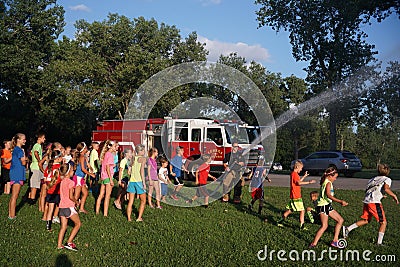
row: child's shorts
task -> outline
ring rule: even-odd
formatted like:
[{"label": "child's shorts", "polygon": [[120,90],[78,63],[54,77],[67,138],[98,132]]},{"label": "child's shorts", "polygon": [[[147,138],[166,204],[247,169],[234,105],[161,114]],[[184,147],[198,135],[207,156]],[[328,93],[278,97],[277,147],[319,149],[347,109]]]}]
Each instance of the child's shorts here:
[{"label": "child's shorts", "polygon": [[51,203],[58,204],[60,203],[60,195],[58,194],[47,194],[46,197],[46,199],[45,199],[47,203]]},{"label": "child's shorts", "polygon": [[15,184],[18,184],[22,186],[24,185],[24,181],[22,180],[18,181],[10,181],[10,184],[11,186]]},{"label": "child's shorts", "polygon": [[70,208],[60,208],[59,210],[59,214],[60,218],[62,216],[68,218],[69,218],[75,214],[78,214],[77,210],[73,207],[68,207]]},{"label": "child's shorts", "polygon": [[363,208],[363,213],[361,217],[361,218],[366,220],[371,221],[372,217],[373,217],[379,222],[385,222],[386,220],[385,213],[383,209],[383,207],[381,203],[367,203],[369,204],[364,203]]},{"label": "child's shorts", "polygon": [[111,183],[111,179],[110,178],[107,178],[100,180],[100,184],[105,185],[110,184]]},{"label": "child's shorts", "polygon": [[263,188],[252,188],[252,190],[251,195],[253,200],[264,199],[264,195]]},{"label": "child's shorts", "polygon": [[43,173],[39,170],[32,170],[32,175],[30,179],[30,187],[33,188],[39,189],[41,185],[41,180],[43,176]]},{"label": "child's shorts", "polygon": [[161,194],[162,196],[166,196],[168,193],[168,185],[164,183],[160,183],[161,189]]},{"label": "child's shorts", "polygon": [[147,192],[143,189],[143,183],[141,182],[129,182],[128,184],[127,191],[128,193],[139,194],[143,194]]},{"label": "child's shorts", "polygon": [[74,175],[73,178],[74,184],[75,182],[75,187],[78,186],[82,186],[86,185],[85,178],[83,177],[79,177],[81,176]]},{"label": "child's shorts", "polygon": [[301,211],[305,210],[304,207],[302,198],[297,198],[299,199],[291,199],[287,205],[286,208],[287,210],[296,211],[298,212]]},{"label": "child's shorts", "polygon": [[317,206],[317,213],[320,214],[324,214],[328,216],[329,216],[329,213],[334,210],[330,202],[329,204],[322,206]]}]

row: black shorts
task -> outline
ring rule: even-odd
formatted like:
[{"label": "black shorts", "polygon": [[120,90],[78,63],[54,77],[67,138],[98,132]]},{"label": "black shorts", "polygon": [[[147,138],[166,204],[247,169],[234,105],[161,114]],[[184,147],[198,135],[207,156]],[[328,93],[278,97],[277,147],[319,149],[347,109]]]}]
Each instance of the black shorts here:
[{"label": "black shorts", "polygon": [[71,207],[69,208],[60,208],[59,211],[59,216],[62,217],[60,216],[64,217],[69,218],[75,214],[78,214],[77,210],[75,208]]},{"label": "black shorts", "polygon": [[126,177],[122,178],[121,182],[127,185],[129,182],[129,177]]},{"label": "black shorts", "polygon": [[9,173],[10,173],[10,169],[8,169],[2,168],[1,171],[1,181],[4,183],[10,182],[10,178]]},{"label": "black shorts", "polygon": [[183,185],[184,184],[182,179],[181,177],[177,177],[171,176],[173,177],[174,185],[175,186]]},{"label": "black shorts", "polygon": [[321,214],[322,213],[327,215],[328,216],[329,216],[329,212],[333,211],[334,210],[331,204],[331,203],[328,204],[324,206],[317,206],[317,210],[316,208],[317,214]]},{"label": "black shorts", "polygon": [[208,189],[207,191],[206,185],[199,185],[201,186],[197,187],[196,192],[196,196],[199,197],[205,197],[209,196]]},{"label": "black shorts", "polygon": [[58,194],[47,194],[46,197],[46,202],[51,203],[59,204],[60,200],[60,195]]}]

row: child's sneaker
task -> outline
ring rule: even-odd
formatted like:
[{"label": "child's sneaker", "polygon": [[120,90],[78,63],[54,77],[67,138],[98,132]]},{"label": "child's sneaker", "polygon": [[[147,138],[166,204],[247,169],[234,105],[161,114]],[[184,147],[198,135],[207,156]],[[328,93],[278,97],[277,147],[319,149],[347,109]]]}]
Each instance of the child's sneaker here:
[{"label": "child's sneaker", "polygon": [[57,250],[61,250],[64,249],[64,246],[60,246],[62,247],[57,247]]},{"label": "child's sneaker", "polygon": [[332,241],[330,245],[332,246],[330,247],[341,248],[338,243],[338,241]]},{"label": "child's sneaker", "polygon": [[54,216],[52,220],[52,223],[55,223],[60,224],[60,220],[58,216]]},{"label": "child's sneaker", "polygon": [[343,238],[347,239],[346,238],[348,237],[349,231],[347,226],[342,226]]},{"label": "child's sneaker", "polygon": [[74,251],[77,251],[78,250],[75,244],[73,243],[66,243],[64,246],[64,248]]}]

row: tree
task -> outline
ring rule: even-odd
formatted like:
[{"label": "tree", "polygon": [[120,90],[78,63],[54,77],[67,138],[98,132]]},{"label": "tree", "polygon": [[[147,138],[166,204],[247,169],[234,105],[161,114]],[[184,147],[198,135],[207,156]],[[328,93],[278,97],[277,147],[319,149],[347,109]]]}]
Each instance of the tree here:
[{"label": "tree", "polygon": [[[320,0],[312,1],[280,0],[276,1],[264,0],[255,0],[261,7],[257,12],[259,27],[268,26],[278,32],[283,29],[290,32],[290,42],[292,46],[292,53],[296,61],[309,61],[309,66],[305,69],[307,73],[307,80],[311,86],[311,97],[325,90],[333,90],[335,85],[356,73],[365,66],[373,62],[376,52],[373,45],[368,44],[365,40],[367,36],[360,26],[370,22],[371,16],[380,20],[386,18],[392,11],[391,6],[399,13],[399,1],[371,1],[342,0],[332,1]],[[330,118],[330,149],[337,149],[336,132],[337,122],[344,118],[349,118],[352,113],[347,110],[340,109],[330,106],[329,110]]]},{"label": "tree", "polygon": [[33,136],[34,132],[39,131],[42,124],[40,120],[40,107],[43,102],[43,94],[47,89],[43,74],[50,63],[54,47],[54,42],[62,31],[64,26],[64,11],[62,7],[56,4],[56,0],[38,0],[34,1],[26,0],[8,0],[0,2],[0,78],[0,92],[6,114],[11,115],[4,119],[9,131],[22,131],[29,136]]}]

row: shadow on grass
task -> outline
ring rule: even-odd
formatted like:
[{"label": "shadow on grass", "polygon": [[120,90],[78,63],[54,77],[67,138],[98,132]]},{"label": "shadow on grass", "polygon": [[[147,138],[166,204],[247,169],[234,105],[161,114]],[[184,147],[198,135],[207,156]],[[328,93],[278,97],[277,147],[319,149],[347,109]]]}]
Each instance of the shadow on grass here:
[{"label": "shadow on grass", "polygon": [[66,254],[61,254],[57,256],[56,261],[54,266],[57,267],[72,267],[73,265],[71,261]]}]

